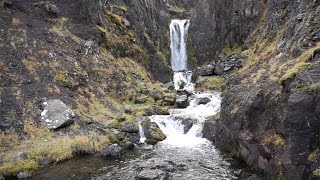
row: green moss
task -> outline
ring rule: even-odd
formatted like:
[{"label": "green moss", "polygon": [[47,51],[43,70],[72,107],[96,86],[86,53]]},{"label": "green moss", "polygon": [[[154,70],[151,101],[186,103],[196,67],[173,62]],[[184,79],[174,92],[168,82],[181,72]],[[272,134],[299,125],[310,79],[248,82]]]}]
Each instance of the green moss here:
[{"label": "green moss", "polygon": [[297,64],[290,70],[284,75],[280,78],[279,83],[283,85],[285,82],[286,81],[289,79],[293,79],[296,75],[306,68],[309,64],[304,62],[301,62]]},{"label": "green moss", "polygon": [[115,6],[113,7],[124,12],[128,11],[128,8],[127,7],[123,5],[118,5],[120,6]]},{"label": "green moss", "polygon": [[319,14],[320,12],[320,5],[319,5],[316,10],[316,14]]},{"label": "green moss", "polygon": [[198,66],[197,55],[197,51],[194,45],[193,44],[191,37],[188,37],[187,45],[188,51],[188,67],[189,69],[193,69]]},{"label": "green moss", "polygon": [[223,50],[223,53],[227,56],[231,55],[235,53],[239,54],[240,53],[242,52],[242,47],[238,45],[230,46],[226,45]]},{"label": "green moss", "polygon": [[201,83],[200,86],[197,87],[197,89],[202,90],[211,90],[222,91],[226,88],[226,84],[224,78],[217,76],[213,76],[211,77],[206,77],[206,78],[205,82]]}]

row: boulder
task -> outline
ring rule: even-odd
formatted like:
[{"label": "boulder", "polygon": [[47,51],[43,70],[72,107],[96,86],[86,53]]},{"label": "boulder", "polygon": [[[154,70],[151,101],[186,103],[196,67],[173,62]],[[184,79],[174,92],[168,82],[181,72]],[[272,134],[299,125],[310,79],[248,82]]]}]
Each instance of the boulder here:
[{"label": "boulder", "polygon": [[202,134],[203,134],[203,138],[205,138],[213,142],[215,141],[215,137],[216,131],[215,132],[216,125],[216,121],[218,120],[216,116],[211,116],[213,117],[210,117],[205,121],[203,125],[203,129]]},{"label": "boulder", "polygon": [[174,93],[168,93],[164,95],[162,105],[167,106],[173,106],[175,104],[176,96]]},{"label": "boulder", "polygon": [[75,116],[75,115],[71,109],[67,107],[68,106],[61,101],[62,100],[56,99],[54,100],[50,100],[46,102],[43,103],[44,107],[44,109],[41,113],[41,120],[44,121],[49,129],[57,129],[68,125],[72,123]]},{"label": "boulder", "polygon": [[21,172],[17,175],[17,179],[22,180],[26,180],[31,177],[32,177],[32,174],[29,172]]},{"label": "boulder", "polygon": [[188,96],[186,95],[177,95],[176,98],[176,106],[179,108],[185,108],[189,106]]},{"label": "boulder", "polygon": [[128,120],[121,123],[121,130],[122,132],[133,133],[138,133],[139,131],[139,123],[137,121],[133,120]]},{"label": "boulder", "polygon": [[209,65],[206,65],[199,67],[195,70],[195,74],[199,76],[210,76],[215,75],[214,70],[215,72],[215,65],[211,64],[207,64]]},{"label": "boulder", "polygon": [[122,148],[117,144],[111,144],[113,145],[109,145],[104,148],[101,153],[101,156],[105,157],[103,158],[119,159],[121,156],[122,152]]},{"label": "boulder", "polygon": [[207,104],[212,100],[210,98],[206,97],[202,97],[198,99],[197,104],[199,105],[203,104],[203,105]]},{"label": "boulder", "polygon": [[169,90],[174,90],[175,86],[174,88],[174,82],[169,82],[165,84],[164,83],[164,88],[165,88]]},{"label": "boulder", "polygon": [[160,128],[155,122],[151,122],[150,119],[145,119],[147,120],[143,120],[141,124],[143,130],[146,138],[146,141],[144,141],[148,144],[155,145],[157,142],[162,141],[165,139],[166,139],[166,135],[162,132]]},{"label": "boulder", "polygon": [[154,115],[170,115],[169,108],[167,107],[155,106],[150,107],[152,108],[153,114]]},{"label": "boulder", "polygon": [[138,96],[137,94],[134,100],[134,103],[137,104],[143,104],[147,102],[148,98],[148,96],[142,94],[138,94]]},{"label": "boulder", "polygon": [[163,98],[163,93],[159,90],[152,90],[150,93],[150,96],[156,101],[164,99]]},{"label": "boulder", "polygon": [[168,173],[162,170],[158,169],[150,170],[152,169],[144,169],[146,170],[142,170],[135,178],[135,180],[164,180],[169,178],[169,177]]}]

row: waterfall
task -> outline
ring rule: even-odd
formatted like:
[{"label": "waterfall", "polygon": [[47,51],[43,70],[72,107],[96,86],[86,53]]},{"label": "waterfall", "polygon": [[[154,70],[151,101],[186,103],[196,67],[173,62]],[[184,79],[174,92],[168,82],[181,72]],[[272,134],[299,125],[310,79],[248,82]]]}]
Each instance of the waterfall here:
[{"label": "waterfall", "polygon": [[174,72],[180,71],[187,70],[187,45],[186,47],[188,29],[190,24],[188,20],[172,20],[170,26],[170,36],[171,44],[170,42],[171,52],[171,62],[172,68]]},{"label": "waterfall", "polygon": [[[170,109],[170,115],[163,115],[151,116],[150,119],[157,124],[167,137],[167,139],[160,143],[162,146],[189,147],[197,147],[210,144],[208,140],[202,138],[203,124],[207,117],[217,114],[220,110],[221,98],[219,93],[202,93],[200,94],[195,94],[191,101],[189,106],[184,109]],[[206,104],[199,104],[199,100],[203,98],[209,98],[210,102]]]}]

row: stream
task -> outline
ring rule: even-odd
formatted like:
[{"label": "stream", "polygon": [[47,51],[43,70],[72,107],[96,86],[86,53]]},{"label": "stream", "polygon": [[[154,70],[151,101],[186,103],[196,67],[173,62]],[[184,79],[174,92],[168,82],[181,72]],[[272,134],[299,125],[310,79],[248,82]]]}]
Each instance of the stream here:
[{"label": "stream", "polygon": [[[224,155],[207,140],[202,137],[202,127],[203,123],[207,117],[214,115],[220,111],[220,97],[218,93],[203,93],[193,95],[189,106],[184,109],[171,109],[171,115],[163,115],[151,116],[150,119],[158,124],[161,129],[166,135],[167,139],[154,146],[143,144],[138,145],[135,151],[127,153],[123,156],[121,160],[105,160],[100,157],[92,156],[74,159],[43,169],[31,179],[37,180],[44,179],[58,179],[83,180],[87,179],[98,180],[118,180],[151,179],[194,180],[202,180],[215,179],[219,180],[230,179],[237,179],[242,170],[240,165],[234,160]],[[210,102],[206,104],[199,104],[200,100],[204,98],[209,98]]]}]

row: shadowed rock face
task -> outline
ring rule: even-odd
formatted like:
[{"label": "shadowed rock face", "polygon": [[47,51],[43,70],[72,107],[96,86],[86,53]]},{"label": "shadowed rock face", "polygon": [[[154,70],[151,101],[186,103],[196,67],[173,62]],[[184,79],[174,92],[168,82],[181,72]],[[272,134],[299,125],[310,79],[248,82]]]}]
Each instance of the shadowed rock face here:
[{"label": "shadowed rock face", "polygon": [[[314,178],[313,171],[318,167],[318,163],[311,159],[314,155],[318,156],[319,142],[319,115],[318,111],[319,97],[319,80],[320,72],[318,52],[319,46],[319,23],[320,15],[316,9],[320,6],[320,1],[302,1],[298,2],[286,1],[271,1],[266,2],[264,6],[265,10],[260,26],[248,39],[254,42],[255,46],[249,47],[249,51],[253,50],[256,55],[249,57],[252,65],[247,66],[241,71],[235,73],[228,78],[228,87],[222,102],[221,119],[217,121],[215,141],[218,147],[244,159],[246,163],[254,169],[265,173],[265,179],[271,179],[278,177],[285,179],[305,179]],[[262,45],[264,39],[271,39],[268,44]],[[277,68],[273,72],[271,69],[282,65],[283,69]],[[288,12],[281,16],[281,12]],[[270,48],[269,51],[263,47]]]},{"label": "shadowed rock face", "polygon": [[[218,1],[204,0],[196,4],[191,17],[191,24],[189,32],[190,36],[189,42],[189,46],[192,46],[195,52],[194,56],[196,57],[198,66],[210,61],[217,61],[219,55],[224,48],[234,48],[243,45],[246,41],[247,38],[256,25],[262,12],[262,6],[258,0],[249,0],[251,1],[244,0],[236,1],[232,0]],[[189,50],[193,50],[189,47]]]}]

